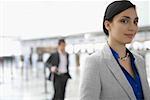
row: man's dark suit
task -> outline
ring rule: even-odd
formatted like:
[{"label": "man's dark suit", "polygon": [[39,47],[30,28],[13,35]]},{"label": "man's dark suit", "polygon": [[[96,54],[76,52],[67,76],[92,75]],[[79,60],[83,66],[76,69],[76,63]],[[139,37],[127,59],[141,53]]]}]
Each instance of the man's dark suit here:
[{"label": "man's dark suit", "polygon": [[[49,80],[53,80],[54,88],[55,93],[54,94],[53,100],[64,100],[65,93],[65,89],[67,82],[68,78],[72,78],[71,77],[69,73],[69,67],[68,69],[69,65],[69,54],[67,53],[66,52],[67,56],[67,67],[66,65],[67,69],[67,73],[62,74],[54,73],[50,73],[49,78]],[[57,52],[53,53],[52,53],[50,57],[48,59],[46,63],[46,66],[50,68],[52,66],[56,66],[58,69],[60,61],[59,53]]]}]

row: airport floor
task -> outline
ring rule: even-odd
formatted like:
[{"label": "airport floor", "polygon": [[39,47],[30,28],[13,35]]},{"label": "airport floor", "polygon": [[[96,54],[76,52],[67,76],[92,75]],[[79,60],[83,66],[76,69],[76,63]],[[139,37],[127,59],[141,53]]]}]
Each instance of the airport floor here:
[{"label": "airport floor", "polygon": [[[20,68],[16,68],[14,65],[12,69],[10,66],[11,65],[7,63],[7,64],[9,67],[4,68],[4,71],[1,66],[0,69],[0,100],[51,100],[52,97],[54,92],[53,90],[53,86],[51,81],[46,80],[47,88],[45,86],[44,70],[42,64],[38,64],[41,66],[37,68],[39,69],[34,69],[28,68],[24,69]],[[66,99],[64,100],[78,100],[79,78],[79,69],[74,67],[72,68],[71,69],[71,73],[72,79],[68,80],[68,83],[66,89]],[[46,69],[47,77],[48,75],[48,69]]]},{"label": "airport floor", "polygon": [[[23,67],[16,67],[15,64],[14,64],[10,62],[5,62],[5,64],[4,65],[0,64],[0,100],[51,100],[52,97],[54,92],[53,89],[52,82],[47,80],[45,81],[43,65],[42,63],[36,64],[38,65],[36,68],[32,67],[34,68],[25,67],[23,70]],[[66,88],[66,99],[64,100],[78,100],[79,94],[79,90],[80,72],[80,68],[75,66],[71,66],[70,71],[72,78],[73,79],[69,80]],[[148,78],[149,83],[150,85],[150,65],[149,63],[150,59],[150,55],[149,53],[146,57],[146,62]],[[46,68],[46,76],[48,76],[49,72],[48,68],[47,70]]]}]

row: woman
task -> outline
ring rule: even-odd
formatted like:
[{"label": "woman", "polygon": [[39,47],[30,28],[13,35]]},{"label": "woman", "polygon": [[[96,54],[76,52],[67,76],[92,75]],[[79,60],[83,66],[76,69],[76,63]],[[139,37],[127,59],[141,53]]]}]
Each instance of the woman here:
[{"label": "woman", "polygon": [[137,54],[132,52],[132,54],[125,46],[126,44],[131,43],[134,37],[138,30],[138,18],[135,5],[133,4],[129,1],[115,1],[108,5],[108,6],[105,12],[104,18],[103,21],[103,28],[104,32],[108,37],[107,43],[106,43],[101,51],[93,54],[89,57],[87,58],[85,63],[80,86],[80,100],[150,100],[150,91],[147,79],[145,65],[144,60],[141,56]]}]

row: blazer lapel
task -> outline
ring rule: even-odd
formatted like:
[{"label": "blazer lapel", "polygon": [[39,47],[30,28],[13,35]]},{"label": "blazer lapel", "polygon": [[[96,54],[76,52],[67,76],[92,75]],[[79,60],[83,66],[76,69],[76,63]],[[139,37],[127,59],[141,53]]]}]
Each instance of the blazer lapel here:
[{"label": "blazer lapel", "polygon": [[135,100],[136,98],[132,89],[132,88],[129,83],[121,69],[117,62],[113,56],[109,46],[108,44],[105,44],[104,49],[102,51],[104,55],[103,55],[105,60],[103,60],[107,62],[104,62],[108,65],[107,66],[110,70],[116,79],[119,83],[122,88],[123,88],[126,93],[131,99],[132,100],[132,99]]},{"label": "blazer lapel", "polygon": [[[137,68],[140,78],[142,86],[143,92],[143,93],[145,100],[148,100],[149,97],[147,96],[150,96],[149,86],[148,83],[146,73],[146,69],[145,71],[146,68],[145,63],[138,59],[135,59],[136,68]],[[137,58],[136,56],[135,58]]]}]

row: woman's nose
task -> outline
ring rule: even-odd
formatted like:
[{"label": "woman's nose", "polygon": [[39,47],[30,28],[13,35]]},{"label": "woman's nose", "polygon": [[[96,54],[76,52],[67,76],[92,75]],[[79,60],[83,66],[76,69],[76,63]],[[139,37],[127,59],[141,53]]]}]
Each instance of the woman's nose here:
[{"label": "woman's nose", "polygon": [[134,23],[130,23],[129,27],[129,31],[137,31],[138,30],[138,26]]}]

